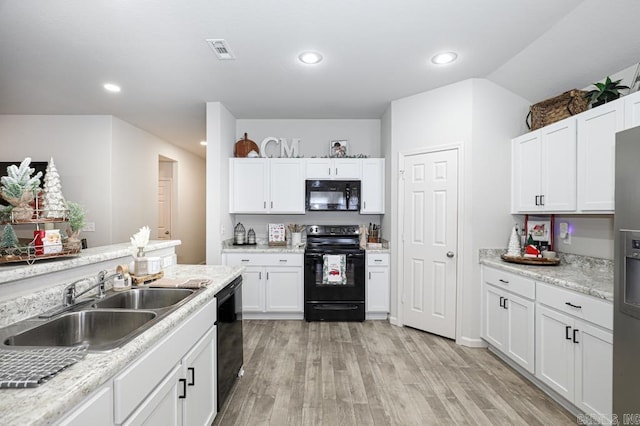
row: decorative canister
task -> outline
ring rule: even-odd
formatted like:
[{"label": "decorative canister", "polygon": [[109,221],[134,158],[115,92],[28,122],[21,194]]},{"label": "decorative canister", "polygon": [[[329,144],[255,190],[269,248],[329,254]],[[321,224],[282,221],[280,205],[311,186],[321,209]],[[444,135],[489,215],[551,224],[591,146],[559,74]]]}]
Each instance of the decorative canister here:
[{"label": "decorative canister", "polygon": [[250,228],[247,234],[247,244],[256,244],[256,236],[255,231],[251,228]]},{"label": "decorative canister", "polygon": [[234,244],[239,245],[245,244],[245,230],[244,226],[240,223],[238,223],[234,229]]}]

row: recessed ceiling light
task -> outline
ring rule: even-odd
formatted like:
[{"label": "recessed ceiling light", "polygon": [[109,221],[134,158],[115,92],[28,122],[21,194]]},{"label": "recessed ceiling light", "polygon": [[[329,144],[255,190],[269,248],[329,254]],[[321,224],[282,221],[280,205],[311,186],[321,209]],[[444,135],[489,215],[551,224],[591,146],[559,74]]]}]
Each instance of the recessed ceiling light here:
[{"label": "recessed ceiling light", "polygon": [[207,146],[207,141],[200,141],[200,145],[205,146]]},{"label": "recessed ceiling light", "polygon": [[308,51],[309,52],[304,52],[299,55],[298,58],[300,61],[306,64],[316,64],[320,62],[323,58],[321,54],[316,52]]},{"label": "recessed ceiling light", "polygon": [[438,65],[447,64],[454,62],[457,58],[457,53],[453,52],[443,52],[433,56],[431,59],[431,62]]},{"label": "recessed ceiling light", "polygon": [[117,85],[111,83],[107,83],[103,86],[105,90],[116,93],[121,91],[121,88]]}]

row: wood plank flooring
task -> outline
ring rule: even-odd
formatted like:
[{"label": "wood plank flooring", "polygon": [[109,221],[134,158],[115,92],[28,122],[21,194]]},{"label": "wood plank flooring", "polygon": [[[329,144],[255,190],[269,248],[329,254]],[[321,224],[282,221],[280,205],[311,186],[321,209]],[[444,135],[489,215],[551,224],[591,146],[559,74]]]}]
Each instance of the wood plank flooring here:
[{"label": "wood plank flooring", "polygon": [[229,399],[216,418],[214,425],[430,425],[442,424],[483,425],[552,425],[575,424],[574,417],[487,350],[462,347],[447,339],[412,329],[393,326],[385,321],[367,321],[363,323],[336,323],[293,321],[264,321],[252,320],[244,322],[245,351],[244,355],[245,375],[237,382]]}]

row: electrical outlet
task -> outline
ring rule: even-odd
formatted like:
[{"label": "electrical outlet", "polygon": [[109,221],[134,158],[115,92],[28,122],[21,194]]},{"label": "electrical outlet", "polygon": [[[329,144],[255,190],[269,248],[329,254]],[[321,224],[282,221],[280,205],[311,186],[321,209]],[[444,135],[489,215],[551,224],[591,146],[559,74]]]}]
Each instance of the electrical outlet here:
[{"label": "electrical outlet", "polygon": [[95,232],[95,222],[86,222],[83,228],[82,227],[82,231],[87,232]]}]

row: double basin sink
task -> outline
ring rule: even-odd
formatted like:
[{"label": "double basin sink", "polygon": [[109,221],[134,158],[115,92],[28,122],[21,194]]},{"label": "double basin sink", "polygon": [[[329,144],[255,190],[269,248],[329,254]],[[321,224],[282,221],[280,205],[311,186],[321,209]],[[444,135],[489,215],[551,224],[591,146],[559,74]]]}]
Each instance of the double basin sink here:
[{"label": "double basin sink", "polygon": [[122,292],[108,292],[103,299],[83,301],[76,303],[69,311],[44,320],[36,317],[25,320],[0,330],[0,344],[6,348],[17,349],[27,347],[70,347],[88,343],[88,350],[94,352],[110,351],[124,345],[195,296],[199,290],[171,288],[137,288]]}]

